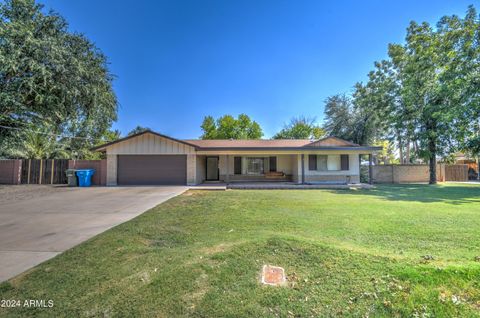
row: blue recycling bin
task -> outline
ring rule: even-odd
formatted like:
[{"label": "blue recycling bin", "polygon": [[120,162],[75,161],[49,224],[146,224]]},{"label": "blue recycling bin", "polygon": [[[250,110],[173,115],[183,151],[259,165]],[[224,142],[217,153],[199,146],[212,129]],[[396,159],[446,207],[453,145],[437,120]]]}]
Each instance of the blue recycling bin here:
[{"label": "blue recycling bin", "polygon": [[91,179],[96,170],[93,169],[80,169],[75,171],[78,179],[78,183],[79,187],[90,187],[91,185]]}]

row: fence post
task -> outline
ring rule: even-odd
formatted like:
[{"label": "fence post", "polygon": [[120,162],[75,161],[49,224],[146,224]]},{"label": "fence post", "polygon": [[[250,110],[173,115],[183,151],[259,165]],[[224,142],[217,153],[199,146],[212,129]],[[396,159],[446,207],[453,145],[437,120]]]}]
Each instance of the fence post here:
[{"label": "fence post", "polygon": [[30,184],[30,180],[31,168],[31,159],[29,159],[28,162],[28,167],[27,180],[27,184]]},{"label": "fence post", "polygon": [[42,172],[43,166],[43,161],[44,160],[40,159],[39,177],[39,184],[42,184],[43,170]]},{"label": "fence post", "polygon": [[50,182],[51,180],[50,184],[53,184],[54,174],[54,164],[55,160],[53,159],[52,158],[51,171],[51,175]]}]

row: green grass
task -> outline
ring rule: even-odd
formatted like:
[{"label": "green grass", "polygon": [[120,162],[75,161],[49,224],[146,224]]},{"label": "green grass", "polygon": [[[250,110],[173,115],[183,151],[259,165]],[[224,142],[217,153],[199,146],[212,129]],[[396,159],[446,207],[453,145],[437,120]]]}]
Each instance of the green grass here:
[{"label": "green grass", "polygon": [[[0,285],[0,299],[52,299],[55,307],[48,309],[0,308],[0,316],[86,316],[162,317],[181,316],[208,317],[235,317],[400,316],[436,317],[467,316],[480,316],[480,262],[475,260],[480,254],[480,185],[433,185],[380,186],[372,190],[332,190],[190,191],[155,208],[131,221],[114,228],[10,281]],[[285,267],[289,282],[287,287],[266,287],[259,284],[258,279],[263,263]]]}]

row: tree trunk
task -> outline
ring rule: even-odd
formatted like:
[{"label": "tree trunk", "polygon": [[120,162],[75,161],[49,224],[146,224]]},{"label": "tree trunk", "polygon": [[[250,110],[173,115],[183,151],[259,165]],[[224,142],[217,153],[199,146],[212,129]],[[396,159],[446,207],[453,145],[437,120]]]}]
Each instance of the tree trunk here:
[{"label": "tree trunk", "polygon": [[406,144],[406,162],[408,165],[411,161],[410,160],[410,139],[411,138],[407,137]]},{"label": "tree trunk", "polygon": [[399,150],[400,164],[404,164],[403,147],[402,139],[400,134],[401,133],[397,132],[397,137]]},{"label": "tree trunk", "polygon": [[430,136],[428,139],[429,160],[429,169],[430,175],[429,180],[429,184],[436,184],[437,182],[436,169],[437,165],[436,160],[436,155],[437,151],[436,146],[436,141],[434,137]]}]

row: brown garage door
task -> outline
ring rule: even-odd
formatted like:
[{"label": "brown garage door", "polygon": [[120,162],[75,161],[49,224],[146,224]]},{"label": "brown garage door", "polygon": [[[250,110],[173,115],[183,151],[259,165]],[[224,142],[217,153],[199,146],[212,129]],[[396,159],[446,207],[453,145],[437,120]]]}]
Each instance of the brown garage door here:
[{"label": "brown garage door", "polygon": [[123,185],[186,185],[186,155],[118,155],[117,170],[118,184]]}]

